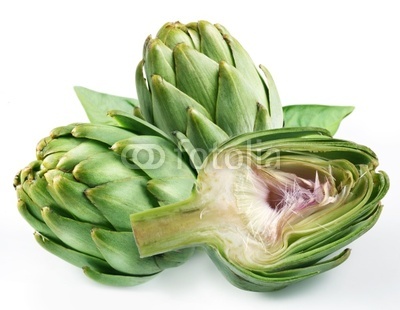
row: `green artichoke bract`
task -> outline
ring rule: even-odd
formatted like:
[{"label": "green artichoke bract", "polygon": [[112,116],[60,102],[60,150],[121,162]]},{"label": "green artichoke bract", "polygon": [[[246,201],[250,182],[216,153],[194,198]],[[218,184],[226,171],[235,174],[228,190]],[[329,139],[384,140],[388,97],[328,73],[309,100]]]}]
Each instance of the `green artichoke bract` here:
[{"label": "green artichoke bract", "polygon": [[378,218],[382,207],[380,201],[387,191],[389,184],[385,173],[375,171],[379,161],[369,148],[348,141],[333,139],[326,130],[311,128],[272,130],[242,135],[226,142],[207,157],[199,173],[195,189],[191,197],[185,201],[134,214],[130,217],[141,257],[145,257],[191,246],[205,245],[210,256],[218,267],[233,284],[243,289],[257,291],[269,291],[278,289],[328,270],[342,263],[351,253],[346,249],[332,258],[327,256],[342,248],[371,228]]},{"label": "green artichoke bract", "polygon": [[85,274],[96,281],[106,284],[123,286],[140,284],[150,279],[164,269],[179,265],[187,260],[193,252],[193,248],[144,259],[140,259],[133,236],[129,218],[130,214],[184,199],[190,195],[195,178],[192,170],[176,149],[175,145],[161,132],[141,120],[122,112],[110,111],[114,122],[119,123],[120,127],[100,124],[74,124],[54,129],[49,136],[40,141],[37,148],[37,159],[20,171],[14,182],[19,200],[18,207],[21,214],[36,231],[35,238],[47,250],[67,261],[84,269]]},{"label": "green artichoke bract", "polygon": [[145,119],[170,135],[176,131],[183,133],[189,138],[195,147],[207,153],[229,137],[248,132],[283,127],[283,114],[279,97],[273,80],[267,69],[260,66],[267,79],[263,79],[248,54],[236,39],[221,25],[214,25],[206,21],[200,21],[196,23],[182,24],[178,22],[165,24],[158,32],[156,38],[149,37],[145,42],[143,60],[139,63],[136,73],[136,87],[141,111]]}]

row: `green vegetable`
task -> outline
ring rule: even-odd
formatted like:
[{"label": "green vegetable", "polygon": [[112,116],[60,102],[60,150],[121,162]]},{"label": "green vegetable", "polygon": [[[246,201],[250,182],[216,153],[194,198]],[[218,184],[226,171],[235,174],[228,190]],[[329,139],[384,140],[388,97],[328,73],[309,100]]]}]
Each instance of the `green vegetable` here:
[{"label": "green vegetable", "polygon": [[261,66],[266,79],[263,79],[248,54],[236,39],[221,25],[213,25],[206,21],[200,21],[196,23],[182,24],[178,22],[165,24],[158,32],[156,38],[149,37],[144,44],[144,55],[136,70],[136,87],[142,115],[147,121],[155,125],[171,136],[173,132],[178,131],[186,135],[195,147],[207,153],[229,137],[248,132],[283,127],[283,112],[275,85],[269,72]]},{"label": "green vegetable", "polygon": [[90,99],[87,103],[87,109],[93,111],[92,118],[119,125],[93,124],[74,124],[54,129],[49,136],[40,141],[37,148],[37,159],[19,172],[14,181],[18,197],[18,209],[27,222],[35,229],[36,240],[48,251],[77,266],[83,268],[86,275],[101,283],[120,286],[140,284],[147,281],[166,268],[178,266],[191,256],[193,249],[187,249],[140,260],[129,220],[130,214],[185,199],[190,196],[195,177],[184,156],[177,151],[175,144],[156,128],[139,119],[124,112],[110,111],[108,119],[100,117],[104,102],[108,102],[107,108],[117,107],[124,99],[120,97],[111,96],[94,92],[86,89],[78,88],[78,92],[83,91]]},{"label": "green vegetable", "polygon": [[222,273],[235,285],[243,289],[255,291],[266,291],[277,290],[335,267],[347,259],[350,253],[347,248],[333,257],[329,256],[363,234],[374,225],[380,214],[382,207],[380,201],[388,190],[389,182],[385,172],[375,172],[378,162],[374,153],[367,147],[347,141],[335,139],[325,130],[312,128],[288,128],[241,135],[226,142],[207,157],[198,175],[195,190],[189,199],[166,206],[133,214],[131,220],[140,254],[145,257],[187,247],[203,245]]}]

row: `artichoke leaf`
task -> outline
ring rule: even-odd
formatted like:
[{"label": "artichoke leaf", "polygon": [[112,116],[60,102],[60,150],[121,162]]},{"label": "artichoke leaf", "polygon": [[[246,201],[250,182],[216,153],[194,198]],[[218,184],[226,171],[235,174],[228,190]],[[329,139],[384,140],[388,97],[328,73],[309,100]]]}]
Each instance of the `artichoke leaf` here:
[{"label": "artichoke leaf", "polygon": [[[270,118],[268,123],[270,123],[270,128],[279,128],[283,127],[284,118],[284,114],[279,95],[278,91],[272,76],[265,66],[259,65],[266,78],[266,82],[268,93],[268,109]],[[322,127],[312,124],[307,125],[302,127]]]},{"label": "artichoke leaf", "polygon": [[175,23],[166,23],[157,33],[156,37],[160,39],[163,43],[171,49],[172,49],[178,44],[183,43],[191,47],[194,47],[194,44],[192,40],[187,34],[187,28],[185,27],[179,27],[181,26],[179,22]]},{"label": "artichoke leaf", "polygon": [[96,141],[84,141],[76,147],[63,154],[58,163],[56,168],[64,172],[72,172],[75,166],[81,162],[81,161],[89,159],[91,157],[104,152],[107,152],[108,150],[103,144]]},{"label": "artichoke leaf", "polygon": [[201,38],[200,43],[200,52],[204,54],[211,59],[218,63],[221,61],[224,61],[231,65],[235,64],[230,50],[225,41],[224,37],[214,25],[206,21],[198,21],[198,32]]},{"label": "artichoke leaf", "polygon": [[42,219],[39,219],[33,214],[30,211],[27,204],[22,200],[18,200],[17,206],[19,212],[22,216],[36,231],[45,236],[48,238],[55,240],[59,240],[58,238],[45,223]]},{"label": "artichoke leaf", "polygon": [[252,87],[251,89],[255,92],[255,96],[258,102],[266,107],[269,107],[268,102],[267,93],[263,81],[260,77],[260,75],[253,61],[248,53],[236,39],[221,25],[216,25],[221,34],[224,38],[231,51],[231,55],[233,56],[233,65],[240,73],[247,82]]},{"label": "artichoke leaf", "polygon": [[93,229],[91,233],[92,238],[99,250],[105,258],[106,260],[112,267],[120,272],[132,275],[140,276],[159,273],[161,270],[156,263],[154,257],[143,259],[140,258],[132,232],[118,232],[101,229]]},{"label": "artichoke leaf", "polygon": [[207,110],[192,98],[187,95],[164,80],[159,76],[153,75],[152,79],[153,89],[152,97],[153,101],[153,112],[154,120],[159,128],[163,130],[168,134],[176,130],[184,132],[187,126],[187,114],[186,112],[188,108],[194,108],[209,118],[211,118]]},{"label": "artichoke leaf", "polygon": [[161,70],[163,73],[163,78],[171,84],[176,85],[175,75],[174,68],[174,61],[173,54],[172,50],[168,47],[159,39],[155,38],[156,39],[151,39],[148,43],[144,60],[144,66],[147,78],[147,80],[150,80],[152,75],[156,74],[160,74]]},{"label": "artichoke leaf", "polygon": [[[145,119],[151,123],[155,122],[154,121],[153,116],[153,112],[152,97],[145,78],[143,74],[144,60],[143,60],[138,63],[135,74],[135,84],[139,102],[141,103],[140,108]],[[127,112],[128,116],[132,113]]]},{"label": "artichoke leaf", "polygon": [[188,109],[188,124],[187,128],[186,133],[187,138],[191,141],[196,148],[198,152],[201,156],[202,162],[207,155],[220,144],[228,139],[229,137],[226,132],[210,120],[200,113],[194,109]]},{"label": "artichoke leaf", "polygon": [[138,100],[130,98],[121,97],[98,92],[83,87],[77,86],[74,89],[87,115],[89,120],[93,123],[102,124],[115,125],[115,121],[107,116],[107,112],[110,110],[121,110],[131,114],[133,114],[133,109],[139,105]]},{"label": "artichoke leaf", "polygon": [[130,231],[131,227],[129,219],[130,214],[148,209],[157,206],[157,202],[147,191],[146,187],[148,178],[143,176],[128,178],[105,183],[89,189],[85,190],[85,195],[90,201],[112,225],[117,231]]},{"label": "artichoke leaf", "polygon": [[45,222],[58,238],[62,240],[66,244],[71,247],[83,253],[96,257],[100,259],[104,259],[102,255],[97,248],[90,236],[91,230],[96,227],[94,224],[81,222],[68,218],[59,215],[54,211],[46,207],[42,209],[42,216]]},{"label": "artichoke leaf", "polygon": [[144,175],[143,171],[138,169],[134,169],[125,161],[123,161],[119,155],[112,152],[103,153],[105,152],[94,155],[94,156],[82,161],[73,169],[72,173],[76,180],[89,186],[92,187],[112,181],[127,178]]},{"label": "artichoke leaf", "polygon": [[144,171],[150,178],[163,178],[175,176],[178,170],[181,177],[195,178],[192,170],[187,165],[177,148],[172,142],[155,136],[137,136],[132,138],[120,141],[112,146],[112,150],[119,154],[127,160],[125,162],[128,167],[131,162],[131,168],[138,167]]},{"label": "artichoke leaf", "polygon": [[257,106],[258,100],[252,88],[248,86],[247,82],[237,69],[224,62],[220,62],[219,88],[216,106],[216,114],[215,116],[216,124],[220,127],[230,136],[235,136],[244,133],[253,131],[255,121],[257,112]]},{"label": "artichoke leaf", "polygon": [[101,284],[112,286],[123,287],[130,286],[134,286],[142,284],[154,278],[158,274],[147,275],[143,276],[139,276],[123,274],[116,274],[101,272],[86,266],[87,267],[83,267],[84,274],[89,278]]},{"label": "artichoke leaf", "polygon": [[257,105],[257,112],[255,121],[254,126],[254,130],[255,132],[264,130],[268,129],[269,120],[270,118],[269,113],[265,106],[259,103]]},{"label": "artichoke leaf", "polygon": [[215,115],[215,107],[214,102],[216,102],[218,90],[218,71],[219,67],[217,63],[198,51],[183,44],[178,44],[174,50],[174,57],[176,68],[176,72],[177,88],[192,98],[206,109],[211,116]]},{"label": "artichoke leaf", "polygon": [[[108,112],[111,117],[115,119],[119,126],[124,128],[136,134],[141,135],[150,135],[162,137],[166,139],[171,139],[170,137],[158,128],[144,120],[133,115],[130,115],[122,111],[113,110]],[[117,140],[122,140],[122,137]]]},{"label": "artichoke leaf", "polygon": [[103,226],[109,226],[109,223],[106,219],[90,202],[84,195],[85,190],[88,189],[86,185],[75,181],[72,177],[60,171],[55,170],[51,170],[44,175],[48,184],[47,188],[57,204],[74,216],[74,218],[85,222],[89,222]]},{"label": "artichoke leaf", "polygon": [[45,249],[51,253],[72,264],[73,265],[81,268],[85,266],[89,266],[94,269],[102,272],[106,272],[110,273],[115,272],[103,259],[88,255],[82,252],[77,251],[54,242],[48,238],[39,233],[35,233],[34,236],[36,241]]},{"label": "artichoke leaf", "polygon": [[327,129],[333,136],[336,133],[342,120],[354,110],[354,106],[335,106],[331,105],[309,104],[300,104],[298,105],[288,105],[283,107],[284,119],[284,127],[319,127]]},{"label": "artichoke leaf", "polygon": [[74,137],[79,138],[84,138],[101,142],[106,144],[110,146],[119,140],[129,138],[135,134],[125,129],[113,126],[108,126],[101,124],[93,124],[89,123],[87,124],[80,124],[74,127],[71,133]]}]

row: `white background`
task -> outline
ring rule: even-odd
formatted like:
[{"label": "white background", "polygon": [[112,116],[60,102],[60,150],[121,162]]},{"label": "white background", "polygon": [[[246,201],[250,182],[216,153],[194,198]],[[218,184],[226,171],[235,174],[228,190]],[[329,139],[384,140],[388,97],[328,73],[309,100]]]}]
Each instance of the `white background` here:
[{"label": "white background", "polygon": [[[187,1],[2,1],[0,5],[0,124],[2,164],[0,175],[1,205],[0,228],[0,309],[191,309],[319,309],[396,309],[400,302],[400,254],[399,157],[400,53],[399,43],[400,19],[396,1],[261,1],[219,2],[215,0]],[[381,168],[391,176],[391,189],[384,199],[384,211],[374,228],[351,245],[352,253],[347,262],[333,270],[275,293],[256,293],[239,290],[226,281],[204,253],[199,253],[182,267],[166,271],[145,285],[128,288],[105,287],[87,279],[79,269],[46,252],[34,241],[32,228],[18,214],[12,180],[17,171],[34,159],[36,143],[54,127],[87,120],[71,87],[78,85],[113,94],[135,97],[134,70],[141,57],[143,43],[148,34],[155,34],[164,22],[180,20],[185,23],[201,19],[221,23],[241,42],[256,62],[265,64],[274,76],[283,104],[314,103],[353,105],[357,108],[344,122],[336,136],[368,145],[379,155]]]}]

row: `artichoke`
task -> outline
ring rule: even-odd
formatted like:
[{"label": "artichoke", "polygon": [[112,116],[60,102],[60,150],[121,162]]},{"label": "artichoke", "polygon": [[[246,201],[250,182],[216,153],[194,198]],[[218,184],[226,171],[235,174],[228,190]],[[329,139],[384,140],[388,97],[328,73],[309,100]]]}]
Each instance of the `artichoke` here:
[{"label": "artichoke", "polygon": [[141,256],[145,257],[187,247],[203,245],[214,262],[231,283],[242,289],[257,291],[273,291],[326,271],[342,263],[351,253],[347,248],[335,256],[330,255],[350,243],[371,228],[379,217],[382,207],[380,201],[388,190],[389,183],[385,172],[375,172],[378,161],[373,151],[366,147],[352,142],[332,138],[327,130],[312,128],[285,128],[241,135],[224,143],[207,157],[198,175],[195,189],[191,197],[185,201],[133,214],[131,219],[135,237]]},{"label": "artichoke", "polygon": [[206,21],[200,21],[196,23],[183,24],[178,22],[165,24],[158,32],[155,38],[148,37],[144,45],[143,59],[139,62],[136,72],[136,86],[141,112],[144,119],[160,128],[169,135],[176,131],[185,134],[196,148],[201,150],[204,155],[229,137],[248,132],[283,127],[283,112],[273,79],[267,69],[260,66],[267,79],[263,79],[248,54],[236,39],[221,25],[214,25]]},{"label": "artichoke", "polygon": [[98,124],[74,124],[54,129],[49,136],[39,142],[37,148],[37,159],[19,172],[14,182],[18,197],[18,208],[21,214],[36,231],[35,236],[40,245],[52,253],[73,264],[84,269],[87,276],[101,283],[122,286],[135,285],[147,281],[166,268],[177,266],[186,261],[193,254],[193,249],[187,249],[145,259],[140,259],[133,236],[129,218],[130,214],[189,197],[195,178],[192,170],[176,149],[175,145],[163,133],[141,120],[122,112],[110,112],[111,120],[121,126]]}]

